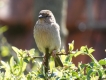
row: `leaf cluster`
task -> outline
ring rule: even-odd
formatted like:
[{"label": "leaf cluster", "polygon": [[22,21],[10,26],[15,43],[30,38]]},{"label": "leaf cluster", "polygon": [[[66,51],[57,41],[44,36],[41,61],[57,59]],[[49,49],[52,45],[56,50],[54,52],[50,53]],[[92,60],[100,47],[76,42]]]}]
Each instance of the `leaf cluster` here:
[{"label": "leaf cluster", "polygon": [[[69,50],[67,55],[64,54],[66,54],[65,49],[61,49],[60,53],[62,53],[65,55],[61,55],[61,59],[63,63],[64,67],[55,67],[53,61],[52,57],[49,62],[50,68],[49,73],[47,74],[44,73],[44,66],[42,65],[42,61],[36,61],[35,58],[39,58],[41,57],[37,57],[33,55],[36,54],[34,49],[28,50],[22,50],[15,47],[12,47],[12,49],[16,52],[17,56],[17,59],[13,59],[15,58],[13,57],[12,56],[9,62],[1,61],[0,71],[0,80],[48,80],[46,79],[53,80],[102,80],[106,79],[106,59],[102,59],[98,61],[94,58],[92,54],[94,50],[93,48],[88,48],[87,46],[83,46],[78,50],[74,51],[74,41],[71,43],[69,43]],[[85,64],[84,64],[81,62],[78,63],[78,66],[77,66],[72,62],[72,58],[75,57],[79,56],[80,55],[85,55],[89,56],[92,60],[92,62]],[[27,69],[27,64],[31,61],[35,64],[36,64],[36,67],[31,70],[33,71],[29,71],[26,75],[25,72],[26,67]]]}]

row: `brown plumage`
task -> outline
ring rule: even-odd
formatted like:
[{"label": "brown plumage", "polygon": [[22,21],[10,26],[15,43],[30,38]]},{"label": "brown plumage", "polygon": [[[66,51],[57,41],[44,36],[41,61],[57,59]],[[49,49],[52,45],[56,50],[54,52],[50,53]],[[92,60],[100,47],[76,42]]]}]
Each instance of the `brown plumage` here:
[{"label": "brown plumage", "polygon": [[[57,53],[60,49],[61,45],[60,31],[59,33],[59,29],[60,30],[59,26],[56,22],[55,18],[53,14],[50,10],[41,10],[38,17],[38,21],[37,21],[35,26],[34,29],[34,35],[35,41],[39,50],[45,54],[48,55],[50,55],[50,56],[47,57],[50,57],[51,56],[52,53],[55,49]],[[54,59],[56,68],[57,66],[61,66],[62,68],[63,65],[61,61],[60,60],[59,56],[58,56],[54,57]],[[48,53],[47,54],[46,49],[48,49]]]}]

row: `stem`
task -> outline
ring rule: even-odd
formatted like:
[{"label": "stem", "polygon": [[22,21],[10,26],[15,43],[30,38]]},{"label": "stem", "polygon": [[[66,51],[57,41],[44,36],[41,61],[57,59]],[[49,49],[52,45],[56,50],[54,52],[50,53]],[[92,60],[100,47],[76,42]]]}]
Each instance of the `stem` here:
[{"label": "stem", "polygon": [[87,55],[99,66],[100,66],[98,62],[92,55],[92,54]]}]

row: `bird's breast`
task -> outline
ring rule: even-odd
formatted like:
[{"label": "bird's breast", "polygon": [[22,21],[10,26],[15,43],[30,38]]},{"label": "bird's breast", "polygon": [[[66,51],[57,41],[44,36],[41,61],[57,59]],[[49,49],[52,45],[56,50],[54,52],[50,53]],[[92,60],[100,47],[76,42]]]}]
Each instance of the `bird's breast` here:
[{"label": "bird's breast", "polygon": [[41,52],[45,52],[45,48],[49,48],[51,50],[56,49],[60,46],[59,37],[57,36],[59,36],[57,31],[52,27],[50,26],[52,25],[36,25],[34,30],[35,30],[34,32],[34,36],[36,43],[38,47]]}]

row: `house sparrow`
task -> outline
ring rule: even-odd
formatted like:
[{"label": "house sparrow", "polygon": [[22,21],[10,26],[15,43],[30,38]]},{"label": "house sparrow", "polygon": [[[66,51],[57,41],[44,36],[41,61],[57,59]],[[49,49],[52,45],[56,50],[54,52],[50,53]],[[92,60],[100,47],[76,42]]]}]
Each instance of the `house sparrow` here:
[{"label": "house sparrow", "polygon": [[[50,10],[41,10],[38,17],[38,21],[37,21],[35,26],[34,27],[34,38],[38,48],[40,51],[47,55],[51,55],[47,57],[50,57],[51,56],[54,51],[55,51],[56,54],[60,49],[61,45],[60,31],[59,33],[59,29],[60,30],[59,26],[56,22],[55,18],[53,14]],[[55,55],[54,59],[55,63],[56,68],[57,67],[59,66],[63,67],[63,65],[59,57],[60,56]],[[48,51],[48,52],[46,51],[47,49]]]}]

